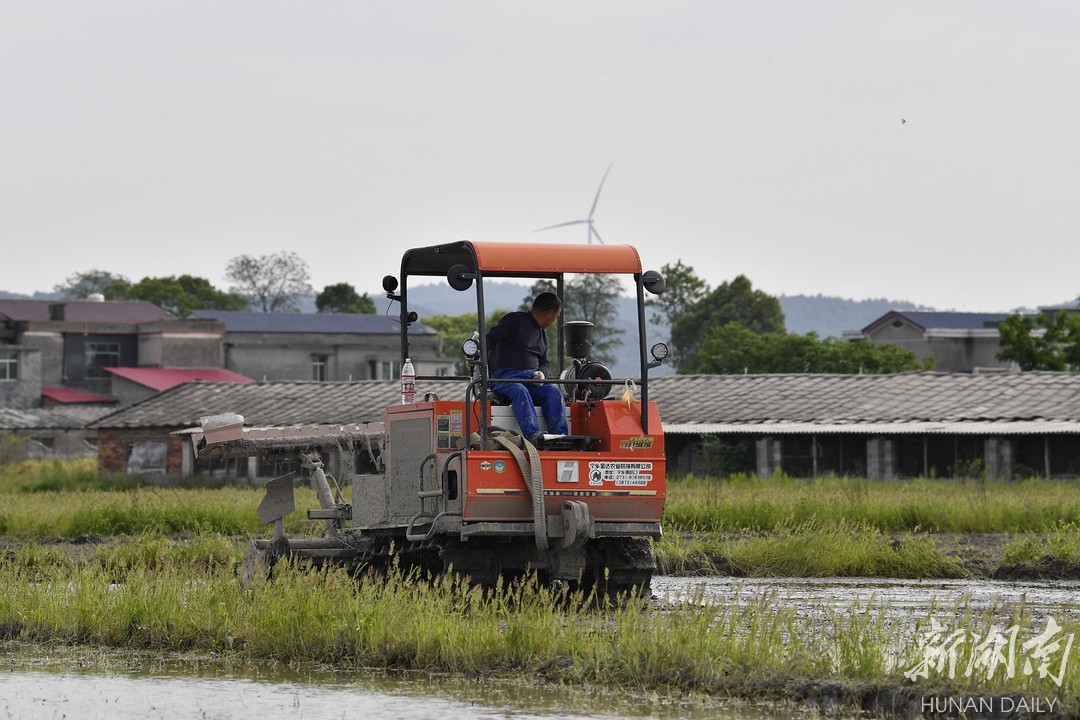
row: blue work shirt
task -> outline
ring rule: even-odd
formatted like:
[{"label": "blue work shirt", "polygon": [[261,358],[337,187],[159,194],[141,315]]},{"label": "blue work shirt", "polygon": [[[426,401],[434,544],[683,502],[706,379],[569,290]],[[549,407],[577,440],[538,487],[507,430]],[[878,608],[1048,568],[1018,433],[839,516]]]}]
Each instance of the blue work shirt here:
[{"label": "blue work shirt", "polygon": [[536,321],[531,312],[525,311],[516,311],[504,315],[497,324],[488,331],[486,338],[492,363],[491,369],[541,370],[546,376],[549,374],[548,343],[546,332]]}]

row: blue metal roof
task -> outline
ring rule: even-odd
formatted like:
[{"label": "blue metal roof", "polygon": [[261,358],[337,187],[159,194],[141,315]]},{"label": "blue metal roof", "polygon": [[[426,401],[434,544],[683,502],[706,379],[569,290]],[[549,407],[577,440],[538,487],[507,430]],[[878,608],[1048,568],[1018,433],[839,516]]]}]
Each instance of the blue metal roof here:
[{"label": "blue metal roof", "polygon": [[[225,323],[227,332],[278,333],[293,333],[395,335],[400,333],[399,319],[375,314],[286,313],[273,313],[199,310],[192,313],[192,317],[217,320]],[[410,334],[434,334],[435,330],[415,322],[410,328]]]}]

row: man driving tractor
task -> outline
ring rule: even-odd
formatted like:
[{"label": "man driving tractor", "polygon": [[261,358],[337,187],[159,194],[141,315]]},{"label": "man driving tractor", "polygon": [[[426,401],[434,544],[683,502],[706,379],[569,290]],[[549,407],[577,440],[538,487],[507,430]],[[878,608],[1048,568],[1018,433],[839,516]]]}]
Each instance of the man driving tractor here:
[{"label": "man driving tractor", "polygon": [[[530,311],[517,311],[506,314],[487,334],[492,380],[506,379],[545,380],[550,370],[546,330],[558,319],[562,309],[561,299],[553,293],[545,292],[535,297]],[[493,383],[491,389],[509,399],[523,437],[537,447],[545,442],[568,434],[563,395],[558,386],[544,383]],[[540,405],[549,430],[548,434],[541,433],[534,403]]]}]

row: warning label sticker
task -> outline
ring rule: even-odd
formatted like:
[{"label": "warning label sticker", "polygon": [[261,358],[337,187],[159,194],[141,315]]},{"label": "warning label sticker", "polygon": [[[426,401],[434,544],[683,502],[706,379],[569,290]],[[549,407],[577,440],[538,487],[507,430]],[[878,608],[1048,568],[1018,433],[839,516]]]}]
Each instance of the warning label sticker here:
[{"label": "warning label sticker", "polygon": [[578,461],[559,461],[557,468],[557,481],[561,483],[574,483],[578,482]]},{"label": "warning label sticker", "polygon": [[653,462],[608,462],[598,461],[589,463],[589,472],[590,486],[603,482],[613,482],[616,487],[643,487],[652,481]]}]

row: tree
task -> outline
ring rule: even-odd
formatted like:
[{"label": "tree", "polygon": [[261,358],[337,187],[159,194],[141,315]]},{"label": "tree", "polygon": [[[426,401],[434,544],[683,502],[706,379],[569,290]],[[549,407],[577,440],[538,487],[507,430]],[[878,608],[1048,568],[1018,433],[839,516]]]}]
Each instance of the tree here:
[{"label": "tree", "polygon": [[65,283],[54,286],[54,292],[61,293],[65,299],[86,299],[92,294],[99,293],[105,295],[107,299],[115,299],[107,291],[111,285],[125,284],[129,282],[125,276],[101,270],[93,269],[88,271],[72,274],[66,279]]},{"label": "tree", "polygon": [[185,317],[195,310],[245,310],[249,302],[243,296],[218,290],[205,278],[188,275],[162,277],[146,277],[133,285],[124,280],[114,282],[106,287],[107,297],[118,299],[140,300],[153,303],[178,317]]},{"label": "tree", "polygon": [[[618,277],[614,275],[595,274],[568,275],[564,287],[562,321],[573,320],[585,320],[595,324],[592,339],[593,352],[590,359],[612,365],[615,361],[614,352],[622,343],[620,336],[623,331],[618,325],[618,297],[622,287]],[[548,279],[539,279],[531,286],[519,309],[525,311],[531,309],[533,299],[542,292],[556,292],[555,283]],[[549,357],[553,364],[557,362],[557,356],[554,350],[557,345],[557,328],[553,325],[547,329],[549,344]]]},{"label": "tree", "polygon": [[656,310],[651,319],[654,324],[665,324],[670,326],[676,318],[683,314],[710,292],[707,283],[696,275],[692,267],[683,264],[680,259],[674,265],[666,264],[662,266],[660,272],[666,281],[666,290],[658,296],[646,298],[646,304]]},{"label": "tree", "polygon": [[350,283],[339,283],[332,285],[326,286],[322,292],[317,295],[315,301],[317,312],[325,313],[374,314],[376,310],[374,302],[367,293],[360,295]]},{"label": "tree", "polygon": [[[471,336],[473,332],[478,330],[477,315],[473,312],[454,316],[444,315],[429,316],[423,319],[423,324],[435,330],[441,341],[439,353],[441,357],[452,358],[456,360],[455,372],[459,375],[467,375],[467,369],[461,349],[462,343]],[[490,314],[487,320],[487,328],[491,327],[508,311],[502,310],[496,310]]]},{"label": "tree", "polygon": [[833,338],[819,339],[814,332],[806,335],[788,334],[758,334],[737,323],[730,323],[721,327],[712,329],[700,345],[695,372],[711,374],[774,373],[810,373],[877,374],[929,370],[933,368],[933,357],[920,362],[914,353],[894,345],[846,341]]},{"label": "tree", "polygon": [[1080,370],[1080,316],[1060,311],[1052,315],[1029,316],[1018,313],[1011,315],[999,325],[1001,349],[997,356],[998,360],[1015,361],[1022,371],[1040,370],[1053,371]]},{"label": "tree", "polygon": [[618,325],[618,298],[622,288],[619,276],[599,272],[572,276],[566,283],[564,301],[563,320],[585,320],[593,323],[592,352],[590,359],[611,365],[616,361],[615,353],[622,344],[621,336],[624,330]]},{"label": "tree", "polygon": [[230,260],[226,268],[226,277],[234,283],[233,291],[248,298],[250,308],[264,312],[298,312],[297,296],[312,292],[307,263],[294,252],[284,251],[275,254],[259,256],[241,255]]},{"label": "tree", "polygon": [[777,298],[753,288],[751,281],[742,274],[730,282],[726,282],[706,294],[673,319],[671,329],[671,339],[674,362],[680,372],[697,372],[697,350],[705,335],[704,329],[721,327],[730,323],[735,323],[756,334],[783,334],[785,330],[783,312]]}]

